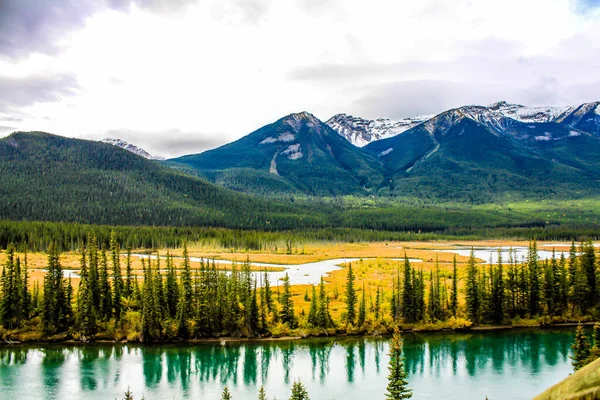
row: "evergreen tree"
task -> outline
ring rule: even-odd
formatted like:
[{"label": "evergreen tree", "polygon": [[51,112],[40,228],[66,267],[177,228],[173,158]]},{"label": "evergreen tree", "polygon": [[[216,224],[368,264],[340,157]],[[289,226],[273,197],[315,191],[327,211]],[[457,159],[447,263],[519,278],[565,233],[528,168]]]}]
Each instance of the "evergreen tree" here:
[{"label": "evergreen tree", "polygon": [[405,253],[404,262],[404,285],[402,293],[402,312],[404,319],[408,322],[415,322],[417,318],[416,319],[417,312],[416,308],[417,308],[416,302],[415,289],[413,285],[414,281],[414,271],[411,267],[410,263],[406,254]]},{"label": "evergreen tree", "polygon": [[7,259],[2,272],[2,295],[0,303],[0,319],[5,327],[9,329],[14,329],[20,325],[21,300],[23,292],[21,286],[21,277],[18,259],[15,259],[15,250],[14,245],[10,244],[7,249]]},{"label": "evergreen tree", "polygon": [[233,399],[232,395],[231,395],[229,390],[227,386],[225,386],[223,390],[221,400],[229,400]]},{"label": "evergreen tree", "polygon": [[481,304],[478,277],[478,270],[474,253],[474,249],[472,247],[467,269],[466,294],[466,305],[468,318],[477,325],[480,321]]},{"label": "evergreen tree", "polygon": [[129,246],[127,247],[126,266],[126,275],[123,296],[130,299],[133,295],[134,287],[134,280],[131,261],[131,247]]},{"label": "evergreen tree", "polygon": [[374,310],[373,309],[375,321],[376,320],[377,322],[380,318],[381,310],[381,290],[379,286],[378,285],[376,292]]},{"label": "evergreen tree", "polygon": [[306,389],[302,383],[298,380],[293,383],[290,400],[310,400],[307,392]]},{"label": "evergreen tree", "polygon": [[528,264],[529,282],[528,288],[529,296],[528,302],[529,306],[529,313],[532,317],[540,314],[540,294],[541,290],[540,283],[540,272],[537,248],[537,241],[532,241],[529,246],[528,259],[527,266]]},{"label": "evergreen tree", "polygon": [[568,283],[567,262],[563,252],[561,254],[559,265],[559,278],[557,282],[559,288],[558,293],[559,314],[565,313],[568,309],[568,298],[569,288]]},{"label": "evergreen tree", "polygon": [[154,287],[156,283],[156,279],[153,273],[150,259],[148,259],[148,266],[142,258],[142,266],[144,273],[144,281],[142,289],[142,325],[141,342],[151,342],[160,339],[162,332],[161,318],[159,308],[159,301],[157,297],[157,293]]},{"label": "evergreen tree", "polygon": [[263,385],[261,385],[261,387],[259,389],[258,396],[258,400],[267,400],[267,397],[266,392]]},{"label": "evergreen tree", "polygon": [[177,313],[177,308],[179,297],[179,288],[177,282],[177,278],[175,269],[171,255],[167,251],[167,265],[166,290],[165,297],[166,295],[166,300],[167,314],[169,318],[174,319]]},{"label": "evergreen tree", "polygon": [[24,258],[24,262],[22,270],[22,285],[21,292],[22,290],[21,298],[21,302],[22,318],[29,319],[31,315],[32,309],[32,304],[31,295],[29,291],[29,283],[28,266],[28,262],[27,251],[25,251]]},{"label": "evergreen tree", "polygon": [[583,326],[581,324],[577,326],[574,342],[571,346],[573,350],[573,356],[571,357],[573,366],[575,371],[576,371],[588,364],[591,353],[590,352],[590,345],[588,340],[584,332]]},{"label": "evergreen tree", "polygon": [[112,230],[110,238],[110,246],[111,258],[113,269],[113,294],[112,305],[114,309],[114,317],[117,322],[121,321],[122,309],[122,298],[124,294],[124,285],[121,272],[119,249],[119,245],[116,237],[116,233]]},{"label": "evergreen tree", "polygon": [[333,326],[333,322],[331,316],[329,312],[329,298],[326,292],[326,290],[323,275],[320,279],[319,292],[319,296],[317,314],[317,326],[324,328],[328,328]]},{"label": "evergreen tree", "polygon": [[101,252],[100,266],[98,284],[98,288],[100,296],[99,311],[98,315],[102,320],[106,321],[111,318],[112,310],[112,299],[111,288],[109,279],[106,250],[103,248]]},{"label": "evergreen tree", "polygon": [[450,308],[452,316],[456,317],[458,308],[458,283],[457,270],[456,255],[454,255],[453,262],[452,288],[451,293]]},{"label": "evergreen tree", "polygon": [[191,317],[192,313],[193,291],[192,284],[191,269],[188,251],[187,248],[187,242],[184,242],[183,247],[183,261],[182,270],[180,276],[180,284],[181,292],[178,299],[177,312],[176,316],[178,323],[178,336],[183,337],[187,337],[189,333],[188,328],[188,321]]},{"label": "evergreen tree", "polygon": [[354,325],[356,318],[356,305],[357,301],[356,294],[354,287],[354,283],[355,277],[352,268],[352,264],[350,264],[348,268],[346,284],[346,324]]},{"label": "evergreen tree", "polygon": [[308,323],[313,326],[318,326],[318,322],[317,317],[318,311],[317,298],[315,286],[313,284],[312,289],[312,296],[311,296],[309,312],[308,317]]},{"label": "evergreen tree", "polygon": [[96,319],[95,310],[93,304],[93,298],[90,286],[85,247],[83,247],[81,251],[80,272],[80,278],[79,287],[77,295],[77,302],[78,320],[79,328],[82,334],[88,336],[94,334],[96,331]]},{"label": "evergreen tree", "polygon": [[597,266],[595,253],[595,249],[591,240],[581,246],[581,268],[586,279],[586,292],[584,299],[583,309],[586,311],[596,306],[598,302],[597,279],[598,279],[597,272]]},{"label": "evergreen tree", "polygon": [[291,288],[288,274],[287,273],[283,279],[283,292],[280,297],[279,301],[281,305],[280,318],[283,323],[287,323],[290,328],[295,328],[297,325],[297,321],[295,316],[293,300],[292,299]]},{"label": "evergreen tree", "polygon": [[407,399],[412,397],[412,390],[408,389],[407,375],[404,368],[404,362],[402,352],[402,340],[399,333],[395,333],[390,346],[390,354],[389,352],[390,359],[388,369],[389,369],[388,382],[386,394],[386,399],[390,400],[403,399]]},{"label": "evergreen tree", "polygon": [[366,318],[366,305],[365,290],[364,285],[363,283],[362,295],[361,304],[360,302],[358,317],[357,323],[360,328],[364,325]]},{"label": "evergreen tree", "polygon": [[47,272],[44,278],[44,294],[42,320],[45,331],[49,333],[63,332],[68,326],[69,322],[68,317],[71,313],[70,305],[67,298],[66,284],[60,262],[58,248],[54,245],[50,245],[48,252],[48,261]]},{"label": "evergreen tree", "polygon": [[504,284],[504,269],[501,250],[499,248],[498,253],[498,261],[496,267],[490,267],[492,272],[490,279],[492,283],[491,294],[491,307],[492,321],[496,324],[502,324],[504,317],[505,291]]}]

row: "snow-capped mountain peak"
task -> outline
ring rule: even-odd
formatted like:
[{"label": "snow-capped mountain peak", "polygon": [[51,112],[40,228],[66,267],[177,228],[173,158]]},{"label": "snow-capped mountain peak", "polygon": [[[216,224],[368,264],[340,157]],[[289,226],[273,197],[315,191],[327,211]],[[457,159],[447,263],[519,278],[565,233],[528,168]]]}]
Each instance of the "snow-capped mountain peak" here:
[{"label": "snow-capped mountain peak", "polygon": [[361,118],[346,114],[337,114],[332,117],[325,123],[357,147],[362,147],[373,141],[392,137],[410,129],[431,118],[431,116],[420,116],[398,120],[386,119],[382,118],[371,120]]},{"label": "snow-capped mountain peak", "polygon": [[104,143],[110,144],[119,147],[137,155],[138,155],[147,159],[156,160],[163,160],[163,157],[157,157],[152,155],[145,150],[130,143],[124,140],[117,138],[105,138],[101,140]]},{"label": "snow-capped mountain peak", "polygon": [[489,109],[496,111],[507,117],[526,123],[545,123],[554,121],[557,117],[573,108],[574,107],[549,107],[545,106],[535,107],[528,107],[521,105],[508,103],[505,101],[501,101],[488,106]]}]

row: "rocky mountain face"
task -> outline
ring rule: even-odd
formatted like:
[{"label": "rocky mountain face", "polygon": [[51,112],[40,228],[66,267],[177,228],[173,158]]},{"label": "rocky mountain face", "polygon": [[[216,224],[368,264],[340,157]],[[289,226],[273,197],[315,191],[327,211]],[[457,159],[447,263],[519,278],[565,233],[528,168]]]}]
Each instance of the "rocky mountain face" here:
[{"label": "rocky mountain face", "polygon": [[392,137],[412,128],[421,123],[431,118],[431,116],[422,116],[398,120],[384,119],[382,118],[374,120],[370,120],[345,114],[336,114],[324,123],[330,127],[357,147],[362,147],[374,141]]},{"label": "rocky mountain face", "polygon": [[302,112],[289,115],[250,134],[236,141],[212,150],[169,160],[173,164],[195,169],[200,175],[229,188],[257,193],[272,192],[305,193],[315,195],[336,195],[346,193],[367,193],[371,187],[381,184],[384,176],[376,157],[354,146],[327,125],[310,113]]},{"label": "rocky mountain face", "polygon": [[[577,106],[553,107],[530,107],[501,101],[487,106],[465,106],[457,109],[475,119],[480,118],[489,122],[498,121],[503,117],[524,123],[558,123],[600,134],[600,102],[587,103]],[[363,147],[374,141],[390,138],[403,133],[437,116],[421,116],[399,120],[383,119],[370,120],[345,114],[336,114],[325,123],[357,147]]]},{"label": "rocky mountain face", "polygon": [[164,160],[164,157],[157,157],[152,155],[145,150],[126,141],[121,139],[115,138],[106,138],[101,140],[104,143],[110,144],[124,149],[132,153],[151,160]]}]

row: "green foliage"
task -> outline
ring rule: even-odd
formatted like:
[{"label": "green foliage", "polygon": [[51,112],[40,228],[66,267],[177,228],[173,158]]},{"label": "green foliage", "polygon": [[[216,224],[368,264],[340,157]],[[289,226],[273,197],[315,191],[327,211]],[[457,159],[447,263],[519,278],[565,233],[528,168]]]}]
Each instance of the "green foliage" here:
[{"label": "green foliage", "polygon": [[473,248],[471,252],[467,268],[466,295],[466,302],[467,314],[470,320],[477,324],[480,322],[481,306],[479,283],[479,275]]},{"label": "green foliage", "polygon": [[222,393],[221,400],[232,400],[233,398],[227,386],[225,386]]},{"label": "green foliage", "polygon": [[280,296],[279,301],[281,305],[280,315],[280,319],[282,323],[286,323],[291,328],[295,328],[297,325],[297,321],[294,310],[294,306],[292,298],[291,289],[289,278],[287,272],[283,280],[283,292]]},{"label": "green foliage", "polygon": [[412,397],[412,390],[408,389],[408,384],[407,375],[404,366],[404,361],[402,353],[402,340],[399,333],[395,333],[390,346],[390,354],[389,352],[390,359],[388,368],[389,370],[387,391],[386,392],[386,399],[392,400],[401,399],[407,399]]},{"label": "green foliage", "polygon": [[289,400],[310,400],[308,393],[306,389],[302,383],[298,380],[293,383],[291,394]]},{"label": "green foliage", "polygon": [[54,246],[50,246],[48,257],[48,263],[47,272],[44,279],[44,291],[42,321],[45,331],[49,333],[57,333],[64,332],[69,325],[72,312],[68,296],[67,285],[71,285],[64,279],[62,268],[60,264],[58,249]]},{"label": "green foliage", "polygon": [[578,325],[576,331],[576,335],[574,341],[572,345],[573,352],[573,356],[571,357],[573,366],[575,371],[576,371],[588,364],[591,355],[590,350],[590,343],[585,335],[584,330],[582,325]]},{"label": "green foliage", "polygon": [[351,325],[355,323],[356,315],[356,305],[357,301],[356,292],[354,287],[354,283],[355,277],[352,268],[351,263],[348,268],[346,284],[345,302],[346,304],[346,323]]}]

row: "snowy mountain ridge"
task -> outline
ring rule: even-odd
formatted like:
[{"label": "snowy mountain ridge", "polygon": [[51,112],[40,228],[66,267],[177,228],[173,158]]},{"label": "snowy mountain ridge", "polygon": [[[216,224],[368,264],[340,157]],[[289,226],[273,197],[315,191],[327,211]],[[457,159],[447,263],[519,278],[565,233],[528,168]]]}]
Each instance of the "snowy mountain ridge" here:
[{"label": "snowy mountain ridge", "polygon": [[431,121],[435,118],[442,116],[451,119],[460,119],[465,117],[484,124],[499,133],[505,131],[516,121],[528,124],[547,123],[553,122],[566,124],[574,128],[580,128],[582,124],[592,124],[600,127],[600,102],[585,103],[577,106],[571,106],[553,107],[549,106],[529,107],[518,104],[512,104],[505,101],[500,101],[487,106],[469,105],[446,111],[434,116],[420,116],[398,120],[380,118],[375,120],[370,120],[346,114],[336,114],[325,123],[357,147],[363,147],[372,142],[396,136],[422,123]]},{"label": "snowy mountain ridge", "polygon": [[164,160],[164,157],[157,157],[152,155],[142,148],[136,146],[122,139],[116,138],[105,138],[100,141],[114,146],[119,147],[130,152],[150,160]]}]

